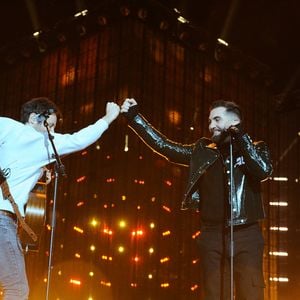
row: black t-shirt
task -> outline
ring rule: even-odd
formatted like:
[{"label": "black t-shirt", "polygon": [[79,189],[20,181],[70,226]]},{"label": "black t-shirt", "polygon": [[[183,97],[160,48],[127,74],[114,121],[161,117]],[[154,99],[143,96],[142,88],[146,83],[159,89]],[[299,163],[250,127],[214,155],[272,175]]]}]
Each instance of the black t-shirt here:
[{"label": "black t-shirt", "polygon": [[226,186],[226,179],[223,162],[220,157],[213,165],[209,167],[199,180],[198,185],[199,192],[200,196],[200,210],[201,220],[204,224],[208,224],[212,225],[217,224],[223,224],[227,220],[228,198],[228,194]]}]

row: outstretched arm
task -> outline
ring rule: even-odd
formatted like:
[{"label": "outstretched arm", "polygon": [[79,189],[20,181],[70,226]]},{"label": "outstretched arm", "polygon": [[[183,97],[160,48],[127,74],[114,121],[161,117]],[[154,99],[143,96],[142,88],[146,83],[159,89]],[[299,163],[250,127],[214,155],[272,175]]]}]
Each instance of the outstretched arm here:
[{"label": "outstretched arm", "polygon": [[142,115],[138,113],[138,109],[137,102],[132,98],[130,99],[126,99],[121,107],[121,111],[128,119],[130,128],[142,139],[144,143],[154,151],[168,160],[174,163],[181,164],[187,166],[189,163],[191,155],[196,144],[185,145],[170,140],[151,125]]},{"label": "outstretched arm", "polygon": [[81,150],[87,147],[98,140],[107,129],[110,124],[116,119],[120,112],[120,108],[117,104],[109,101],[106,105],[106,112],[104,116],[94,123],[72,134],[60,134],[56,133],[54,134],[55,142],[57,148],[60,155],[67,154]]}]

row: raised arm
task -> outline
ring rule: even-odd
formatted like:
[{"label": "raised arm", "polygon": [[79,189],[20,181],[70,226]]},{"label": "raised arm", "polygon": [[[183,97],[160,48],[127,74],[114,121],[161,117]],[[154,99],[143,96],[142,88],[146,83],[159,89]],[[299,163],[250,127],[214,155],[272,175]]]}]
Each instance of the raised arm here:
[{"label": "raised arm", "polygon": [[108,128],[108,127],[117,117],[119,115],[120,109],[118,105],[112,102],[108,102],[106,105],[106,112],[104,116],[94,123],[72,134],[62,134],[54,133],[54,140],[59,154],[67,154],[84,149],[93,143],[97,141]]},{"label": "raised arm", "polygon": [[195,144],[186,145],[179,143],[170,140],[151,125],[145,118],[145,117],[138,113],[138,107],[137,102],[133,99],[126,99],[121,107],[121,111],[125,116],[128,120],[129,126],[142,140],[145,144],[155,152],[172,162],[177,164],[181,164],[186,166],[189,164],[191,155],[195,146]]}]

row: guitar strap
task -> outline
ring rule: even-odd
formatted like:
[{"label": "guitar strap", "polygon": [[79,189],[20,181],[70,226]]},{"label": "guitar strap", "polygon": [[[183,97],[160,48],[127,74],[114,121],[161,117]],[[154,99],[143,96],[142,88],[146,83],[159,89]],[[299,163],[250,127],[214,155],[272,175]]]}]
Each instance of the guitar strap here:
[{"label": "guitar strap", "polygon": [[24,218],[22,217],[18,206],[10,192],[10,190],[8,184],[6,180],[4,180],[1,184],[2,193],[4,198],[9,200],[17,217],[19,224],[32,239],[35,243],[36,242],[38,238],[34,231],[32,230],[24,220]]}]

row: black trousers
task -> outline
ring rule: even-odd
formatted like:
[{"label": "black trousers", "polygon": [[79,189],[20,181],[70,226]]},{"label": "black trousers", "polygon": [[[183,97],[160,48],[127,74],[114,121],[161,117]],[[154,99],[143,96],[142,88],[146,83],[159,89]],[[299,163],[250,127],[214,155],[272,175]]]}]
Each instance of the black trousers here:
[{"label": "black trousers", "polygon": [[[233,254],[234,286],[235,300],[264,300],[263,255],[264,242],[259,225],[256,223],[247,226],[243,225],[234,228],[234,256]],[[200,251],[200,255],[202,274],[202,280],[203,300],[230,300],[230,230],[217,228],[212,226],[204,226],[198,239],[198,243]]]}]

